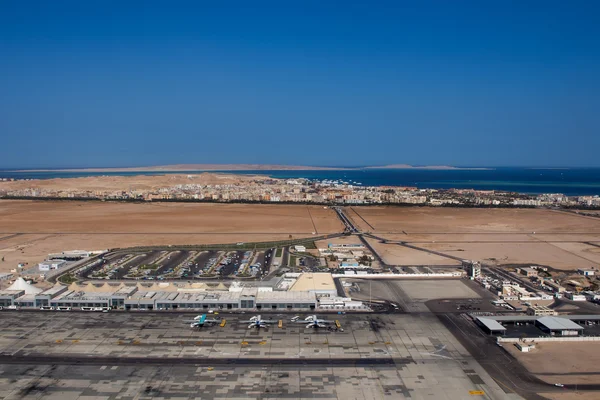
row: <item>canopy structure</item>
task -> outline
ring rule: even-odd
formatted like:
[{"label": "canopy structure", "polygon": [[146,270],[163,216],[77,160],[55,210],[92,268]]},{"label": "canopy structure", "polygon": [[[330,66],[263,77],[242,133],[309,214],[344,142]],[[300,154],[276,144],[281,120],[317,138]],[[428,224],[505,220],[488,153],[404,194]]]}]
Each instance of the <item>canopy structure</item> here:
[{"label": "canopy structure", "polygon": [[21,277],[18,277],[12,285],[7,288],[7,290],[10,290],[25,291],[25,294],[37,294],[43,291],[43,289],[38,288],[28,283]]}]

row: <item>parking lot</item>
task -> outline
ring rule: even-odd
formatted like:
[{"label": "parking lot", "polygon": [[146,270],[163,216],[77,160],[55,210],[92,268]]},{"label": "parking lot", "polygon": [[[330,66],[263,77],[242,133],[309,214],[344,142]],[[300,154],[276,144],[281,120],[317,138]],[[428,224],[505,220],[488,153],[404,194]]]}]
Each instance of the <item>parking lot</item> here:
[{"label": "parking lot", "polygon": [[273,249],[256,251],[250,250],[166,250],[160,250],[129,252],[121,251],[104,255],[97,260],[81,267],[75,272],[81,279],[100,280],[183,280],[203,279],[260,278],[268,274],[272,259]]}]

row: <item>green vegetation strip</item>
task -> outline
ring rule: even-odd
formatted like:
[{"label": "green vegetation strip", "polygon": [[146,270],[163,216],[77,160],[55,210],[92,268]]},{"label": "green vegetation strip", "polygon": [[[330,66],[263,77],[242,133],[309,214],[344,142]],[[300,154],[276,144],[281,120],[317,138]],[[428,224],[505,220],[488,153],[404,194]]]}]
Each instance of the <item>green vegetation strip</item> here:
[{"label": "green vegetation strip", "polygon": [[77,277],[76,279],[72,274],[67,274],[60,276],[58,280],[61,282],[61,283],[69,285],[70,284],[77,281]]},{"label": "green vegetation strip", "polygon": [[136,251],[159,250],[191,250],[195,249],[200,250],[251,250],[255,249],[260,250],[282,247],[291,246],[298,244],[304,245],[308,249],[316,249],[315,241],[326,239],[324,235],[319,237],[304,238],[288,240],[265,242],[253,242],[243,243],[239,245],[230,243],[226,244],[188,245],[155,246],[145,246],[117,249],[111,249],[114,251]]},{"label": "green vegetation strip", "polygon": [[283,252],[283,248],[278,248],[276,252],[276,256],[275,254],[276,257],[281,257]]}]

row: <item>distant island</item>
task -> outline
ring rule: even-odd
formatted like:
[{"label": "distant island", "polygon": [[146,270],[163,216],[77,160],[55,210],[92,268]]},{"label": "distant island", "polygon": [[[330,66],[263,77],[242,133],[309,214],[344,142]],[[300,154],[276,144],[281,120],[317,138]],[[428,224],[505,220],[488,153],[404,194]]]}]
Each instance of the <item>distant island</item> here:
[{"label": "distant island", "polygon": [[351,167],[334,167],[312,166],[284,165],[260,164],[176,164],[172,165],[137,167],[133,167],[81,168],[55,169],[26,169],[16,170],[12,172],[50,172],[54,171],[73,172],[92,172],[96,173],[100,172],[167,172],[190,171],[257,171],[316,170],[354,170],[377,169],[417,169],[440,170],[489,170],[489,168],[442,166],[415,166],[407,164],[395,164],[379,166]]}]

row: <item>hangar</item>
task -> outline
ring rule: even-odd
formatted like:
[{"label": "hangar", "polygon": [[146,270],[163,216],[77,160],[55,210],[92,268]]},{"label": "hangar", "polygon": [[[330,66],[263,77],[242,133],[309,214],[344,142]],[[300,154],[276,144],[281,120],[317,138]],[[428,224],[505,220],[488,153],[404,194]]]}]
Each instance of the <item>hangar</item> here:
[{"label": "hangar", "polygon": [[539,329],[540,336],[544,334],[554,336],[578,336],[586,329],[574,321],[584,324],[596,323],[600,322],[600,315],[575,315],[553,316],[535,316],[531,315],[525,316],[519,316],[486,316],[476,317],[475,321],[486,333],[494,335],[502,335],[506,334],[507,330],[506,326],[513,325],[530,324]]}]

